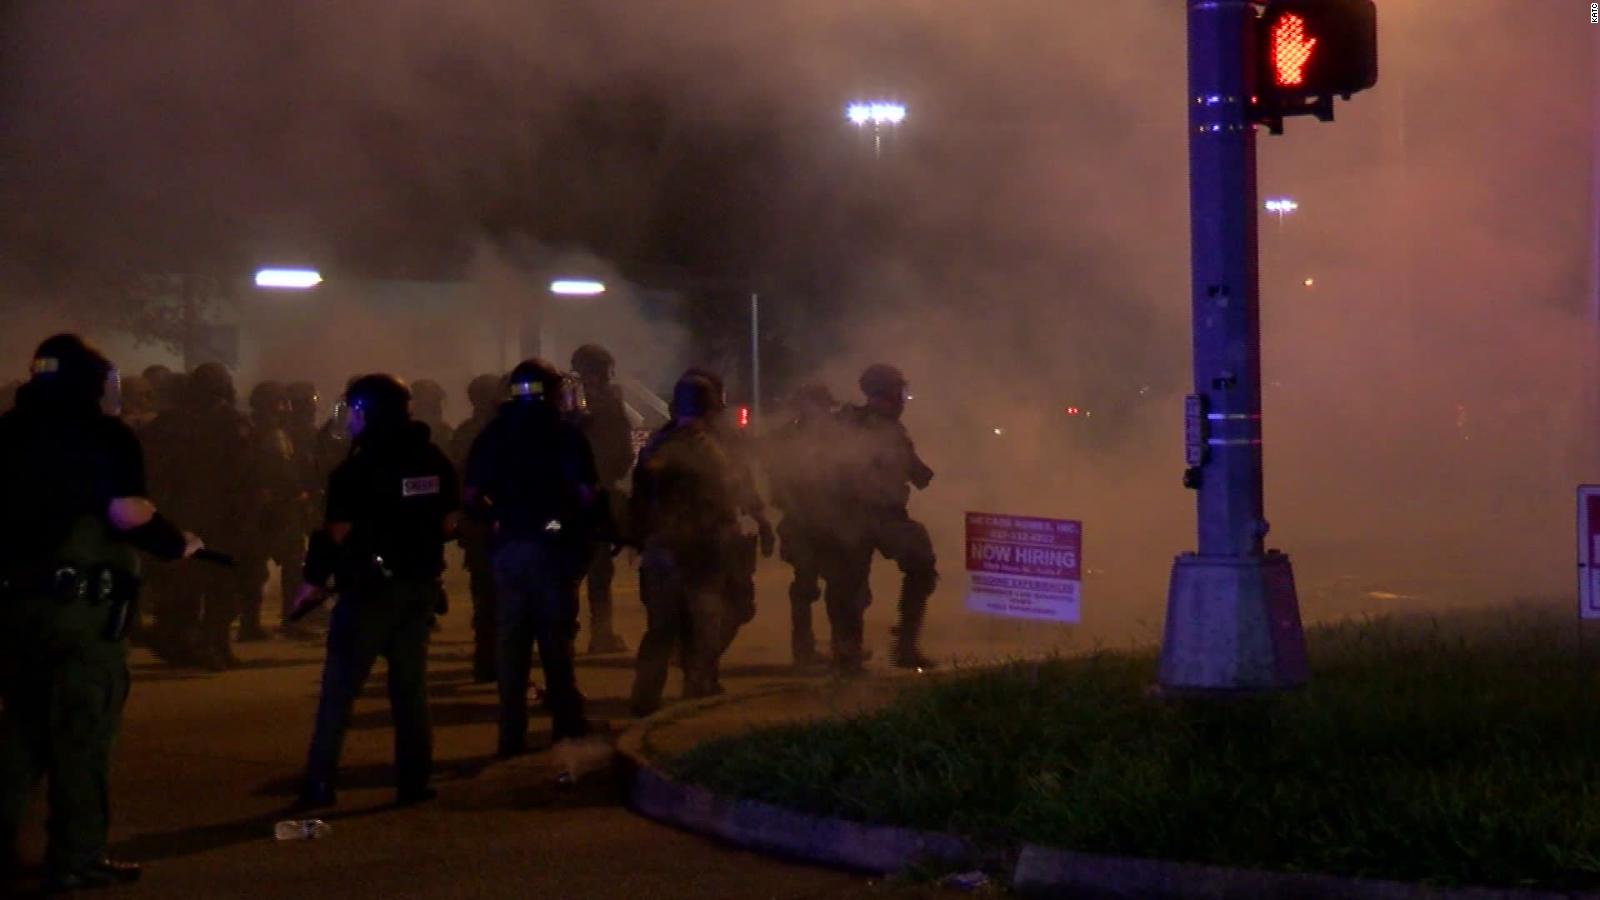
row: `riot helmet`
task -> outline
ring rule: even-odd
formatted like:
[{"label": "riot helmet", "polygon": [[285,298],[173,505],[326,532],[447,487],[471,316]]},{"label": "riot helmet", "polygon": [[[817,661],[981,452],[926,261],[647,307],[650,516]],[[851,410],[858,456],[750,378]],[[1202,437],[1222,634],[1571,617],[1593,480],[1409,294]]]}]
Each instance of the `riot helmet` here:
[{"label": "riot helmet", "polygon": [[907,398],[906,390],[908,382],[902,371],[892,365],[880,363],[869,366],[864,370],[859,380],[860,389],[870,402],[881,405],[896,417],[903,412]]},{"label": "riot helmet", "polygon": [[700,419],[713,415],[723,409],[718,387],[714,382],[700,374],[690,372],[681,377],[674,387],[671,404],[671,411],[674,419]]},{"label": "riot helmet", "polygon": [[393,431],[410,420],[412,395],[404,382],[394,376],[385,374],[373,374],[356,378],[345,392],[345,399],[347,409],[347,431],[352,439],[358,439],[365,434]]},{"label": "riot helmet", "polygon": [[414,414],[418,419],[428,422],[441,422],[444,418],[444,409],[447,398],[446,392],[439,383],[430,379],[424,379],[413,383],[412,388]]},{"label": "riot helmet", "polygon": [[197,403],[203,405],[225,405],[231,408],[236,404],[237,397],[232,375],[225,366],[216,362],[208,362],[198,366],[190,373],[190,393]]},{"label": "riot helmet", "polygon": [[281,383],[274,381],[263,381],[255,386],[250,395],[249,401],[252,413],[256,418],[269,420],[276,424],[282,424],[287,418],[290,408],[289,393]]},{"label": "riot helmet", "polygon": [[505,391],[504,382],[501,377],[491,374],[481,374],[471,380],[467,388],[467,394],[475,412],[493,409],[503,398]]},{"label": "riot helmet", "polygon": [[608,383],[614,379],[615,359],[609,351],[597,344],[586,344],[577,348],[572,355],[571,366],[583,379],[603,384]]},{"label": "riot helmet", "polygon": [[59,404],[90,407],[99,404],[106,413],[114,415],[120,412],[119,385],[115,366],[102,354],[76,334],[59,334],[43,341],[35,352],[31,365],[31,377],[28,390]]},{"label": "riot helmet", "polygon": [[720,374],[708,368],[696,366],[688,369],[684,372],[682,378],[697,377],[706,381],[713,388],[715,401],[714,406],[708,413],[716,413],[726,409],[727,405],[725,382]]},{"label": "riot helmet", "polygon": [[543,403],[552,409],[561,410],[565,376],[545,359],[533,358],[520,363],[512,372],[508,382],[511,401],[519,403]]},{"label": "riot helmet", "polygon": [[310,381],[296,381],[287,386],[286,391],[292,416],[296,419],[309,423],[314,422],[319,401],[319,397],[316,387]]}]

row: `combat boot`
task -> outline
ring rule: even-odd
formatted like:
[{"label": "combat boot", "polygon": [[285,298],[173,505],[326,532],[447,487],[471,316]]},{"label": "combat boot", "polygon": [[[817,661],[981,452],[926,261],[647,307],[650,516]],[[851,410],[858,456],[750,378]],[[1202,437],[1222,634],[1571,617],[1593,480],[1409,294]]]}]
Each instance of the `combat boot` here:
[{"label": "combat boot", "polygon": [[922,653],[918,645],[928,598],[932,592],[931,579],[907,575],[903,581],[899,607],[899,624],[892,629],[893,643],[891,663],[895,668],[921,670],[936,668],[938,663]]},{"label": "combat boot", "polygon": [[137,864],[122,862],[105,858],[80,869],[64,872],[52,873],[46,880],[45,893],[50,894],[66,893],[129,884],[138,880],[143,872]]},{"label": "combat boot", "polygon": [[808,667],[817,665],[823,661],[817,647],[813,627],[813,619],[810,600],[796,598],[791,594],[791,646],[793,662],[796,667]]}]

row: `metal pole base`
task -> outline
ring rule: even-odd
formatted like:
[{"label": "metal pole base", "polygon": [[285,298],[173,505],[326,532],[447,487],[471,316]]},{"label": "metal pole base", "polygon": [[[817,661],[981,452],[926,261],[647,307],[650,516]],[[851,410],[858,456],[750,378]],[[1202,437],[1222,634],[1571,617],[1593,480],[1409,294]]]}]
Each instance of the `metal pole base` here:
[{"label": "metal pole base", "polygon": [[1262,557],[1207,557],[1184,553],[1175,560],[1170,582],[1164,640],[1159,664],[1159,685],[1164,692],[1251,692],[1289,689],[1306,684],[1309,675],[1292,568],[1287,555],[1270,552]]}]

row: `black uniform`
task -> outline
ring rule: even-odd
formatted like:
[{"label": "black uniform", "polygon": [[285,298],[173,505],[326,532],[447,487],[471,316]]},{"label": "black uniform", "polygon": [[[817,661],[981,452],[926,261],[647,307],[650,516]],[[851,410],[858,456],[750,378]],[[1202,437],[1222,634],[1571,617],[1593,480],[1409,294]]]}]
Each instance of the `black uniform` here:
[{"label": "black uniform", "polygon": [[646,715],[659,708],[674,647],[681,651],[686,699],[718,694],[717,662],[725,646],[729,548],[739,541],[737,473],[725,447],[705,420],[689,424],[670,424],[654,434],[635,467],[629,517],[635,538],[643,545],[639,587],[647,614],[647,631],[640,645],[631,704],[635,715]]},{"label": "black uniform", "polygon": [[[588,411],[578,422],[593,451],[600,484],[605,488],[612,518],[620,519],[625,509],[625,482],[634,464],[631,424],[627,417],[620,392],[614,385],[607,385],[587,396]],[[590,611],[590,653],[626,649],[614,631],[612,586],[615,572],[610,537],[595,542],[587,576],[587,588]]]},{"label": "black uniform", "polygon": [[535,642],[545,675],[545,703],[552,717],[553,740],[580,737],[588,733],[582,698],[577,689],[571,649],[575,633],[578,581],[586,570],[592,538],[592,503],[599,486],[593,455],[583,434],[544,402],[525,400],[508,402],[473,444],[466,468],[465,486],[471,511],[492,521],[490,556],[494,577],[500,712],[499,751],[503,756],[521,752],[526,743],[529,677]]},{"label": "black uniform", "polygon": [[[136,436],[125,424],[91,408],[60,408],[43,401],[32,385],[22,388],[18,408],[0,417],[0,698],[0,878],[14,853],[20,820],[41,777],[48,779],[50,804],[48,866],[54,881],[63,885],[92,876],[105,856],[109,816],[108,777],[111,750],[129,686],[125,644],[118,629],[137,584],[138,558],[105,518],[112,499],[146,497],[142,452]],[[139,545],[166,559],[183,554],[183,536],[162,520],[165,540]]]},{"label": "black uniform", "polygon": [[459,486],[454,467],[431,441],[425,424],[409,422],[386,433],[363,433],[350,456],[334,470],[328,485],[326,523],[350,525],[347,538],[335,547],[322,535],[315,540],[306,561],[306,582],[320,586],[333,576],[340,595],[331,616],[321,694],[307,770],[308,794],[327,792],[334,779],[353,704],[379,655],[388,663],[388,691],[396,734],[396,782],[402,799],[423,793],[432,769],[432,742],[426,698],[426,657],[432,617],[440,601],[447,519],[459,507]]}]

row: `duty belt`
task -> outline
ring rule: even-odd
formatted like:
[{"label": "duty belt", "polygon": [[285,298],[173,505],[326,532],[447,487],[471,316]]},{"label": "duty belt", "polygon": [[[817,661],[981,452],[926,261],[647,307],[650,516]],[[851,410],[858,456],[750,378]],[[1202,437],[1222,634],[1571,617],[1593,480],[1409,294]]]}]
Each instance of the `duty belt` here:
[{"label": "duty belt", "polygon": [[111,567],[103,566],[87,569],[64,564],[52,570],[13,575],[0,580],[0,594],[13,594],[29,592],[45,593],[61,601],[91,602],[98,605],[109,601],[115,596],[118,586],[115,572]]}]

